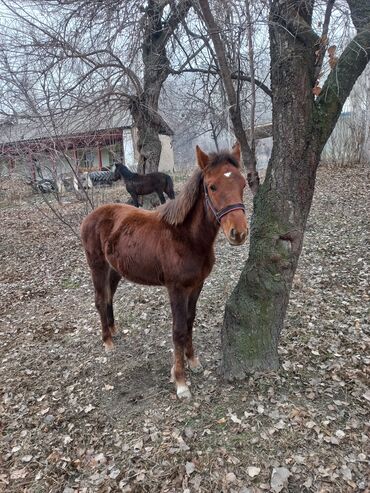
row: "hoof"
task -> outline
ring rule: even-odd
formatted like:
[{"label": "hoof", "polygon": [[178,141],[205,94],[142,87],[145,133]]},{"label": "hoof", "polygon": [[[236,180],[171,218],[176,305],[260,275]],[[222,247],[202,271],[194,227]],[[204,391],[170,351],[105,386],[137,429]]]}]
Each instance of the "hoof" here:
[{"label": "hoof", "polygon": [[191,393],[189,389],[186,385],[182,385],[177,387],[177,397],[180,399],[191,399]]},{"label": "hoof", "polygon": [[203,371],[203,368],[200,362],[198,357],[194,357],[194,358],[188,360],[188,364],[191,371],[195,373],[199,373]]},{"label": "hoof", "polygon": [[111,352],[114,348],[114,345],[112,340],[113,339],[109,338],[104,342],[105,351],[107,352]]}]

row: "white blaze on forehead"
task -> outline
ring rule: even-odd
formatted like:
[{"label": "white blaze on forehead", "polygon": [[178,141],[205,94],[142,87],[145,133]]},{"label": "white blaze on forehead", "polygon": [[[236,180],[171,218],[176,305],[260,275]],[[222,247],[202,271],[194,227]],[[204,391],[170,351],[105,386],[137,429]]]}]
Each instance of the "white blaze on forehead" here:
[{"label": "white blaze on forehead", "polygon": [[230,177],[232,174],[232,172],[227,172],[225,173],[224,174],[225,177]]}]

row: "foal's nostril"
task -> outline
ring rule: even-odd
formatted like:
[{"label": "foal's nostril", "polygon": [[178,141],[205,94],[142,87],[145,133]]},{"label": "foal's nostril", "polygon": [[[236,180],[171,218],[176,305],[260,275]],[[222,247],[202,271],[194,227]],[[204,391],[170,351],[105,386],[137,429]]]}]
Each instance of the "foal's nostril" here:
[{"label": "foal's nostril", "polygon": [[243,242],[245,240],[246,236],[246,232],[242,232],[241,234],[240,232],[240,238]]},{"label": "foal's nostril", "polygon": [[232,228],[230,231],[230,238],[233,240],[235,240],[237,235],[237,233],[236,229]]}]

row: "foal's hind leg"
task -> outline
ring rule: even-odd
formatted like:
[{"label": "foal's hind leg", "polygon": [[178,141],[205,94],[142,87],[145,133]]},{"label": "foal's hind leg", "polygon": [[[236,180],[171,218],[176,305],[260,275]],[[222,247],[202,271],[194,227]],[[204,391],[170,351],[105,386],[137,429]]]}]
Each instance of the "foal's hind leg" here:
[{"label": "foal's hind leg", "polygon": [[110,290],[108,282],[108,277],[110,266],[105,262],[99,262],[91,266],[92,278],[95,291],[95,305],[100,317],[102,329],[102,340],[107,350],[113,348],[113,344],[108,321],[108,298]]},{"label": "foal's hind leg", "polygon": [[192,338],[193,325],[196,313],[196,305],[203,286],[203,282],[200,287],[197,288],[190,294],[188,302],[187,325],[187,340],[185,346],[185,355],[188,361],[190,369],[195,370],[202,367],[199,361],[199,358],[195,356],[193,347]]},{"label": "foal's hind leg", "polygon": [[171,372],[176,385],[177,396],[180,398],[191,398],[191,394],[185,380],[184,361],[184,351],[187,338],[187,323],[188,295],[185,289],[177,288],[169,288],[169,293],[173,318],[173,332],[174,354],[174,365]]},{"label": "foal's hind leg", "polygon": [[122,276],[111,267],[108,274],[108,281],[109,289],[107,307],[107,313],[108,325],[111,335],[116,335],[116,329],[114,320],[113,305],[113,298],[117,288],[119,282]]}]

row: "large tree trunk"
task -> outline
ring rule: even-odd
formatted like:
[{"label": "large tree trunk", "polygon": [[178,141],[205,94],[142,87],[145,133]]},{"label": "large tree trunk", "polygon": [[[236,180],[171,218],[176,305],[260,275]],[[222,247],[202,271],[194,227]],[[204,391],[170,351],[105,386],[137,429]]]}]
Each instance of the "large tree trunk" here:
[{"label": "large tree trunk", "polygon": [[[354,83],[365,67],[370,55],[369,14],[368,21],[342,55],[324,87],[321,96],[315,101],[312,92],[315,82],[315,44],[318,38],[311,28],[312,3],[296,0],[273,0],[271,8],[270,38],[271,54],[271,81],[273,96],[273,133],[274,145],[264,184],[260,188],[254,200],[254,211],[251,223],[251,239],[249,256],[238,283],[226,305],[222,334],[223,374],[227,379],[242,378],[254,370],[276,369],[279,365],[278,344],[288,304],[290,291],[302,246],[305,227],[313,196],[316,172],[322,149],[336,123],[344,102]],[[365,6],[366,0],[350,0],[352,4]]]},{"label": "large tree trunk", "polygon": [[140,127],[138,131],[138,138],[137,145],[140,155],[138,165],[138,173],[144,174],[158,171],[162,149],[162,145],[159,136],[158,129],[149,124],[144,128]]},{"label": "large tree trunk", "polygon": [[[154,117],[146,97],[145,96],[132,100],[130,108],[132,117],[136,128],[137,128],[137,139],[136,143],[139,154],[138,168],[138,172],[142,174],[158,171],[162,147],[159,136],[160,132],[160,127],[157,125]],[[159,95],[161,88],[156,88],[159,97]]]},{"label": "large tree trunk", "polygon": [[161,143],[159,137],[161,129],[159,124],[158,109],[159,96],[164,82],[168,76],[169,72],[169,62],[166,51],[166,43],[164,39],[163,40],[165,27],[162,22],[163,6],[155,0],[149,0],[146,9],[143,20],[144,30],[144,38],[142,48],[142,57],[144,70],[143,79],[143,93],[131,104],[131,112],[135,125],[138,129],[137,140],[137,146],[139,154],[138,172],[144,174],[158,170],[161,152]]},{"label": "large tree trunk", "polygon": [[155,0],[148,0],[142,20],[144,31],[144,38],[142,48],[142,57],[144,70],[143,79],[143,88],[142,93],[132,100],[130,107],[131,113],[134,123],[138,130],[137,146],[139,154],[138,172],[143,174],[158,171],[162,145],[159,137],[161,133],[169,135],[171,130],[158,113],[159,99],[162,87],[170,72],[170,64],[166,50],[166,45],[177,26],[182,22],[191,6],[191,0],[181,0],[172,4],[170,13],[164,22],[163,17],[163,10],[169,7],[168,3]]}]

